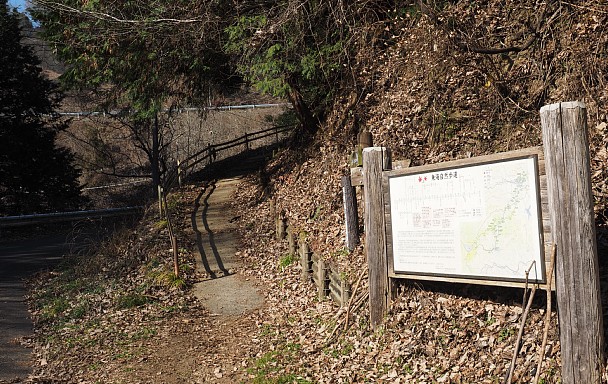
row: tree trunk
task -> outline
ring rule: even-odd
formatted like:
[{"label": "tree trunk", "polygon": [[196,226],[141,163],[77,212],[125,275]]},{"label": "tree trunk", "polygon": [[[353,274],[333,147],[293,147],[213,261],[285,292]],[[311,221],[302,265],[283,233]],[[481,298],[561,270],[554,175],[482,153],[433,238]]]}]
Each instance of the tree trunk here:
[{"label": "tree trunk", "polygon": [[156,190],[160,184],[160,152],[159,135],[158,116],[155,114],[152,130],[152,148],[150,161],[151,163],[151,173],[153,185],[154,190]]},{"label": "tree trunk", "polygon": [[298,87],[295,81],[292,77],[287,77],[286,82],[289,87],[289,91],[288,96],[289,100],[293,106],[299,121],[302,123],[305,132],[312,134],[316,133],[318,126],[318,120],[314,116],[312,112],[304,100]]}]

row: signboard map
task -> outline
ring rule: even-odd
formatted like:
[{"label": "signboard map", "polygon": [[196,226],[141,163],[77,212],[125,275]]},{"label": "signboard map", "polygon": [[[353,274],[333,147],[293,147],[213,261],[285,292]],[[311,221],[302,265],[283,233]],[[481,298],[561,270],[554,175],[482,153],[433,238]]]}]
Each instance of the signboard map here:
[{"label": "signboard map", "polygon": [[443,275],[474,278],[525,281],[527,270],[534,264],[530,271],[529,281],[543,281],[544,271],[541,230],[542,222],[540,217],[536,157],[527,157],[428,172],[389,177],[393,265],[395,273]]}]

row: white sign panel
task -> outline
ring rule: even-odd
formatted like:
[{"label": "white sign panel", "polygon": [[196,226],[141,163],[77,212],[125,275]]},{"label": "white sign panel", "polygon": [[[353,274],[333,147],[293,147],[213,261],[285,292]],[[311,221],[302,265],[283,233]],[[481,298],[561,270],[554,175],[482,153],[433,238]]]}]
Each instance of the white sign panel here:
[{"label": "white sign panel", "polygon": [[541,227],[536,158],[530,157],[451,169],[432,171],[389,178],[392,233],[393,268],[396,273],[424,274],[505,280],[525,281],[526,271],[535,263],[529,275],[529,281],[542,281],[544,272],[541,245]]}]

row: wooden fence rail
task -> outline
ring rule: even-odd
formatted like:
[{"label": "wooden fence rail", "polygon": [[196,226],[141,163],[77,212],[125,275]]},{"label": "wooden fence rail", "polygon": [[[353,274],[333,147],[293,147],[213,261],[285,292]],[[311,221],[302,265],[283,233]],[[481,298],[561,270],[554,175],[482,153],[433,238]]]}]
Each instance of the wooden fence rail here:
[{"label": "wooden fence rail", "polygon": [[311,281],[316,288],[319,300],[331,299],[342,307],[347,305],[351,295],[351,286],[349,282],[345,280],[344,275],[334,266],[322,259],[323,258],[311,251],[306,235],[303,231],[297,234],[295,229],[287,225],[287,220],[281,215],[277,215],[276,219],[276,238],[287,242],[288,249],[291,254],[298,257],[301,270],[301,281]]},{"label": "wooden fence rail", "polygon": [[296,125],[286,125],[270,128],[252,133],[247,133],[240,137],[218,144],[209,145],[203,149],[189,156],[183,160],[178,160],[177,165],[167,173],[163,185],[167,189],[181,183],[184,177],[191,173],[200,165],[206,161],[205,167],[209,165],[215,161],[221,152],[225,152],[236,147],[243,146],[244,150],[239,153],[243,153],[253,149],[253,143],[275,136],[274,144],[278,144],[281,139],[281,135],[295,129]]}]

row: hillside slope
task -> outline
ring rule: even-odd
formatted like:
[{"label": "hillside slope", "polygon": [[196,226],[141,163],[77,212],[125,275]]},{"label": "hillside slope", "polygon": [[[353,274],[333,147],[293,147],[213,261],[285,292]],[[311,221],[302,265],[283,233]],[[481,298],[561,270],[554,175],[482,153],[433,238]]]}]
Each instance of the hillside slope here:
[{"label": "hillside slope", "polygon": [[[249,265],[243,272],[260,281],[267,305],[258,312],[245,317],[241,333],[216,340],[226,350],[235,351],[233,361],[217,361],[217,351],[204,345],[213,317],[184,291],[171,288],[170,257],[162,227],[151,214],[146,225],[131,231],[119,247],[121,257],[104,257],[120,267],[110,277],[104,265],[97,268],[97,279],[80,278],[63,297],[73,293],[72,304],[53,302],[54,295],[39,295],[50,303],[37,312],[50,326],[56,303],[68,308],[54,317],[69,353],[40,341],[37,350],[43,362],[37,371],[63,377],[140,382],[132,372],[134,363],[167,382],[203,382],[201,360],[217,368],[204,372],[221,381],[228,363],[229,372],[253,383],[363,383],[503,383],[513,357],[522,311],[522,290],[448,284],[405,284],[398,299],[392,304],[384,326],[374,331],[368,325],[366,262],[361,246],[351,253],[345,251],[341,176],[349,173],[349,159],[359,131],[370,130],[375,144],[390,147],[396,159],[412,159],[413,166],[541,145],[539,110],[544,104],[578,99],[587,102],[600,257],[604,259],[606,244],[606,137],[606,97],[608,6],[594,0],[575,3],[476,2],[452,1],[433,9],[412,4],[395,10],[390,19],[363,27],[355,37],[360,50],[352,57],[351,74],[336,85],[341,93],[313,141],[295,136],[291,147],[276,154],[266,167],[242,185],[234,199],[244,243],[237,254]],[[311,282],[301,280],[301,272],[285,241],[276,241],[275,213],[282,213],[291,227],[306,234],[313,251],[337,267],[342,277],[353,284],[354,296],[362,299],[348,312],[328,300],[320,301]],[[556,312],[551,312],[547,348],[541,352],[545,313],[544,293],[538,293],[524,329],[513,382],[532,382],[539,356],[545,356],[539,379],[544,383],[561,383],[561,361]],[[167,358],[146,360],[147,349],[168,352],[180,368],[173,376],[160,368]],[[191,186],[178,197],[183,228],[187,228],[189,216],[186,205],[198,192]],[[181,257],[192,262],[189,252],[192,244],[185,243]],[[105,281],[116,285],[113,291],[96,288]],[[123,330],[116,327],[116,318],[129,322]],[[607,275],[602,269],[602,289],[606,292]],[[71,322],[83,324],[84,336],[73,326]],[[196,278],[187,274],[182,287]]]},{"label": "hillside slope", "polygon": [[[353,79],[345,79],[340,95],[316,140],[303,151],[287,152],[267,169],[272,176],[270,187],[277,202],[277,211],[283,211],[292,224],[311,233],[321,245],[314,250],[327,255],[342,249],[343,232],[335,233],[342,225],[340,176],[347,173],[350,154],[356,143],[356,133],[365,130],[372,132],[374,144],[390,148],[394,159],[411,159],[413,166],[542,145],[539,110],[544,105],[562,101],[580,100],[586,102],[590,135],[593,183],[598,225],[605,227],[608,190],[605,181],[608,175],[603,163],[608,159],[606,131],[607,111],[608,36],[607,31],[608,7],[595,0],[572,5],[565,3],[548,6],[544,13],[542,25],[531,45],[520,52],[489,54],[472,52],[482,46],[502,48],[518,46],[532,35],[529,24],[538,16],[537,8],[524,2],[510,2],[508,7],[490,2],[456,2],[429,16],[416,7],[398,10],[394,18],[360,32],[363,37],[352,71]],[[312,224],[309,220],[316,211],[324,212]]]},{"label": "hillside slope", "polygon": [[[361,247],[351,253],[343,251],[345,235],[340,178],[349,172],[349,160],[358,132],[371,131],[375,144],[392,149],[394,159],[411,159],[414,166],[542,145],[539,110],[544,105],[562,101],[580,100],[586,102],[590,135],[593,184],[600,260],[604,259],[608,237],[606,233],[607,175],[606,96],[608,5],[595,1],[530,4],[526,2],[455,2],[444,2],[442,8],[411,6],[395,10],[394,17],[361,30],[358,52],[352,63],[351,76],[343,81],[339,97],[317,136],[307,147],[283,152],[239,195],[249,216],[263,212],[283,215],[293,230],[307,234],[312,250],[337,267],[353,285],[366,271],[366,262]],[[508,290],[485,291],[480,287],[431,285],[422,290],[409,286],[391,309],[385,335],[367,334],[365,309],[356,314],[352,330],[344,331],[337,342],[325,346],[335,352],[312,353],[292,371],[288,366],[294,362],[283,361],[285,372],[295,371],[315,380],[333,373],[348,382],[400,379],[404,382],[497,382],[507,370],[515,337],[512,321],[521,309],[514,297],[522,293]],[[290,296],[301,298],[300,285],[278,297],[275,304],[284,311],[285,320],[295,315],[298,321],[281,323],[280,334],[286,344],[313,339],[320,329],[297,315],[305,305],[293,311]],[[536,354],[541,346],[543,302],[535,306],[532,324],[526,327],[525,360],[515,376],[522,382],[529,382],[534,378]],[[286,245],[264,236],[274,230],[272,221],[263,221],[263,229],[248,237],[245,255],[255,262],[278,263],[266,260],[268,253],[279,255],[287,251]],[[551,334],[547,366],[541,377],[546,382],[559,382],[559,342],[557,334]],[[373,346],[373,361],[359,355],[366,344]],[[602,287],[606,286],[606,271],[602,266]],[[499,307],[501,320],[497,325],[494,311]],[[252,220],[244,222],[244,228],[251,228]],[[320,347],[313,342],[310,351]],[[310,367],[322,368],[310,373]]]}]

